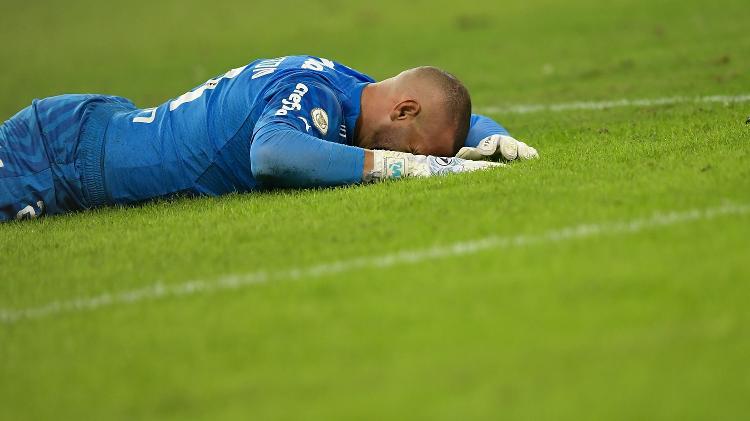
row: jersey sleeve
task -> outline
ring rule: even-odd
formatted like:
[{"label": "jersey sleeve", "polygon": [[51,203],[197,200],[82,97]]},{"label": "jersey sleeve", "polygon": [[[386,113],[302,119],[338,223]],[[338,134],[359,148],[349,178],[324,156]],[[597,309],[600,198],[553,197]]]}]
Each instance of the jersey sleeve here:
[{"label": "jersey sleeve", "polygon": [[342,107],[332,90],[320,81],[305,79],[282,82],[265,95],[265,107],[254,128],[250,150],[251,170],[254,178],[262,185],[268,187],[299,187],[332,186],[357,183],[362,179],[365,152],[362,148],[336,143],[340,139],[339,128],[343,119]]},{"label": "jersey sleeve", "polygon": [[464,146],[471,147],[476,147],[483,138],[496,134],[509,135],[508,131],[501,125],[490,118],[482,115],[472,114],[470,122],[470,128]]}]

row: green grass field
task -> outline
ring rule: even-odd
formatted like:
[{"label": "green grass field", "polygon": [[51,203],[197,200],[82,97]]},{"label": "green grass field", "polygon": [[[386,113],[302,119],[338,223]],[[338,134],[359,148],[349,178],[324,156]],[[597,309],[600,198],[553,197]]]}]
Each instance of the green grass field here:
[{"label": "green grass field", "polygon": [[421,63],[437,65],[456,73],[470,87],[476,109],[488,110],[516,136],[538,148],[543,159],[490,172],[353,187],[173,200],[129,208],[111,208],[0,226],[0,409],[1,420],[182,420],[549,419],[553,420],[672,419],[731,420],[748,417],[750,388],[750,124],[750,101],[695,101],[521,113],[508,108],[517,105],[750,94],[750,8],[744,0],[489,1],[470,3],[423,1],[342,2],[202,3],[190,0],[111,2],[86,1],[13,3],[0,0],[0,37],[3,47],[0,74],[0,119],[7,118],[34,98],[69,92],[111,93],[129,97],[142,107],[159,104],[220,73],[256,58],[305,53],[336,59],[380,79]]}]

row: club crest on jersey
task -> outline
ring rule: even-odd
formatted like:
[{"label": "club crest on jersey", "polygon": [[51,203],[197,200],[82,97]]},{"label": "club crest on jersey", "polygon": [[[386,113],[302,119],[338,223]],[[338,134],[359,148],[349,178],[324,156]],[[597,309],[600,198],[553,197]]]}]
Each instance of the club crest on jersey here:
[{"label": "club crest on jersey", "polygon": [[327,135],[329,127],[329,122],[327,113],[321,108],[315,108],[311,111],[311,115],[314,126],[316,127],[323,136]]}]

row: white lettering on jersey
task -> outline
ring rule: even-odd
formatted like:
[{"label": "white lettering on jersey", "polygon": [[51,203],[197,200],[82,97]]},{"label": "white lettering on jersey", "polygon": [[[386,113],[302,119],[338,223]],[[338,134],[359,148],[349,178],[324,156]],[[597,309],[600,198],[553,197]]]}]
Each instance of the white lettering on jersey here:
[{"label": "white lettering on jersey", "polygon": [[309,90],[307,86],[302,83],[298,83],[295,88],[293,92],[287,99],[283,99],[281,108],[274,114],[277,116],[283,116],[287,115],[289,111],[297,111],[301,110],[300,102],[302,98]]},{"label": "white lettering on jersey", "polygon": [[345,139],[346,139],[347,135],[347,131],[346,126],[342,124],[340,127],[339,134],[339,136]]},{"label": "white lettering on jersey", "polygon": [[331,69],[334,69],[334,63],[328,59],[322,58],[318,60],[313,58],[308,58],[303,64],[300,68],[318,71],[323,71],[325,66]]},{"label": "white lettering on jersey", "polygon": [[157,108],[150,108],[149,109],[145,109],[141,111],[145,113],[147,112],[150,113],[148,116],[142,116],[133,118],[133,123],[151,123],[155,120]]},{"label": "white lettering on jersey", "polygon": [[226,79],[232,79],[238,76],[247,66],[242,66],[242,67],[233,69],[227,72],[222,76],[216,79],[211,79],[209,80],[198,88],[190,92],[186,93],[174,100],[170,102],[170,111],[173,111],[183,104],[193,101],[201,97],[206,90],[212,90],[216,88],[221,80]]},{"label": "white lettering on jersey", "polygon": [[[192,91],[184,94],[169,103],[169,110],[174,111],[183,104],[191,102],[201,97],[206,90],[212,90],[216,88],[221,80],[226,79],[233,79],[242,73],[248,66],[243,66],[229,71],[217,79],[211,79],[199,87]],[[149,108],[140,111],[140,114],[147,113],[149,114],[143,117],[143,115],[133,118],[132,123],[152,123],[156,117],[156,108]]]},{"label": "white lettering on jersey", "polygon": [[270,59],[261,61],[256,65],[252,68],[253,75],[251,79],[255,79],[274,73],[281,64],[287,57],[282,57],[280,58]]}]

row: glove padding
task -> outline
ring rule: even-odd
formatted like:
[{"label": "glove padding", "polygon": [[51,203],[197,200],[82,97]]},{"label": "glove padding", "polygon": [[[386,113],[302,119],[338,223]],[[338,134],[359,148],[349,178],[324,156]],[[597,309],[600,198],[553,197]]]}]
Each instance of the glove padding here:
[{"label": "glove padding", "polygon": [[470,160],[454,157],[442,157],[419,155],[394,151],[374,150],[374,161],[373,170],[366,176],[364,181],[373,181],[406,177],[427,177],[452,173],[468,172],[504,166],[504,164],[495,162]]},{"label": "glove padding", "polygon": [[462,147],[456,155],[457,158],[477,161],[490,160],[499,160],[512,161],[516,159],[526,160],[538,158],[539,155],[535,148],[531,147],[526,144],[506,135],[493,135],[482,139],[476,147]]}]

